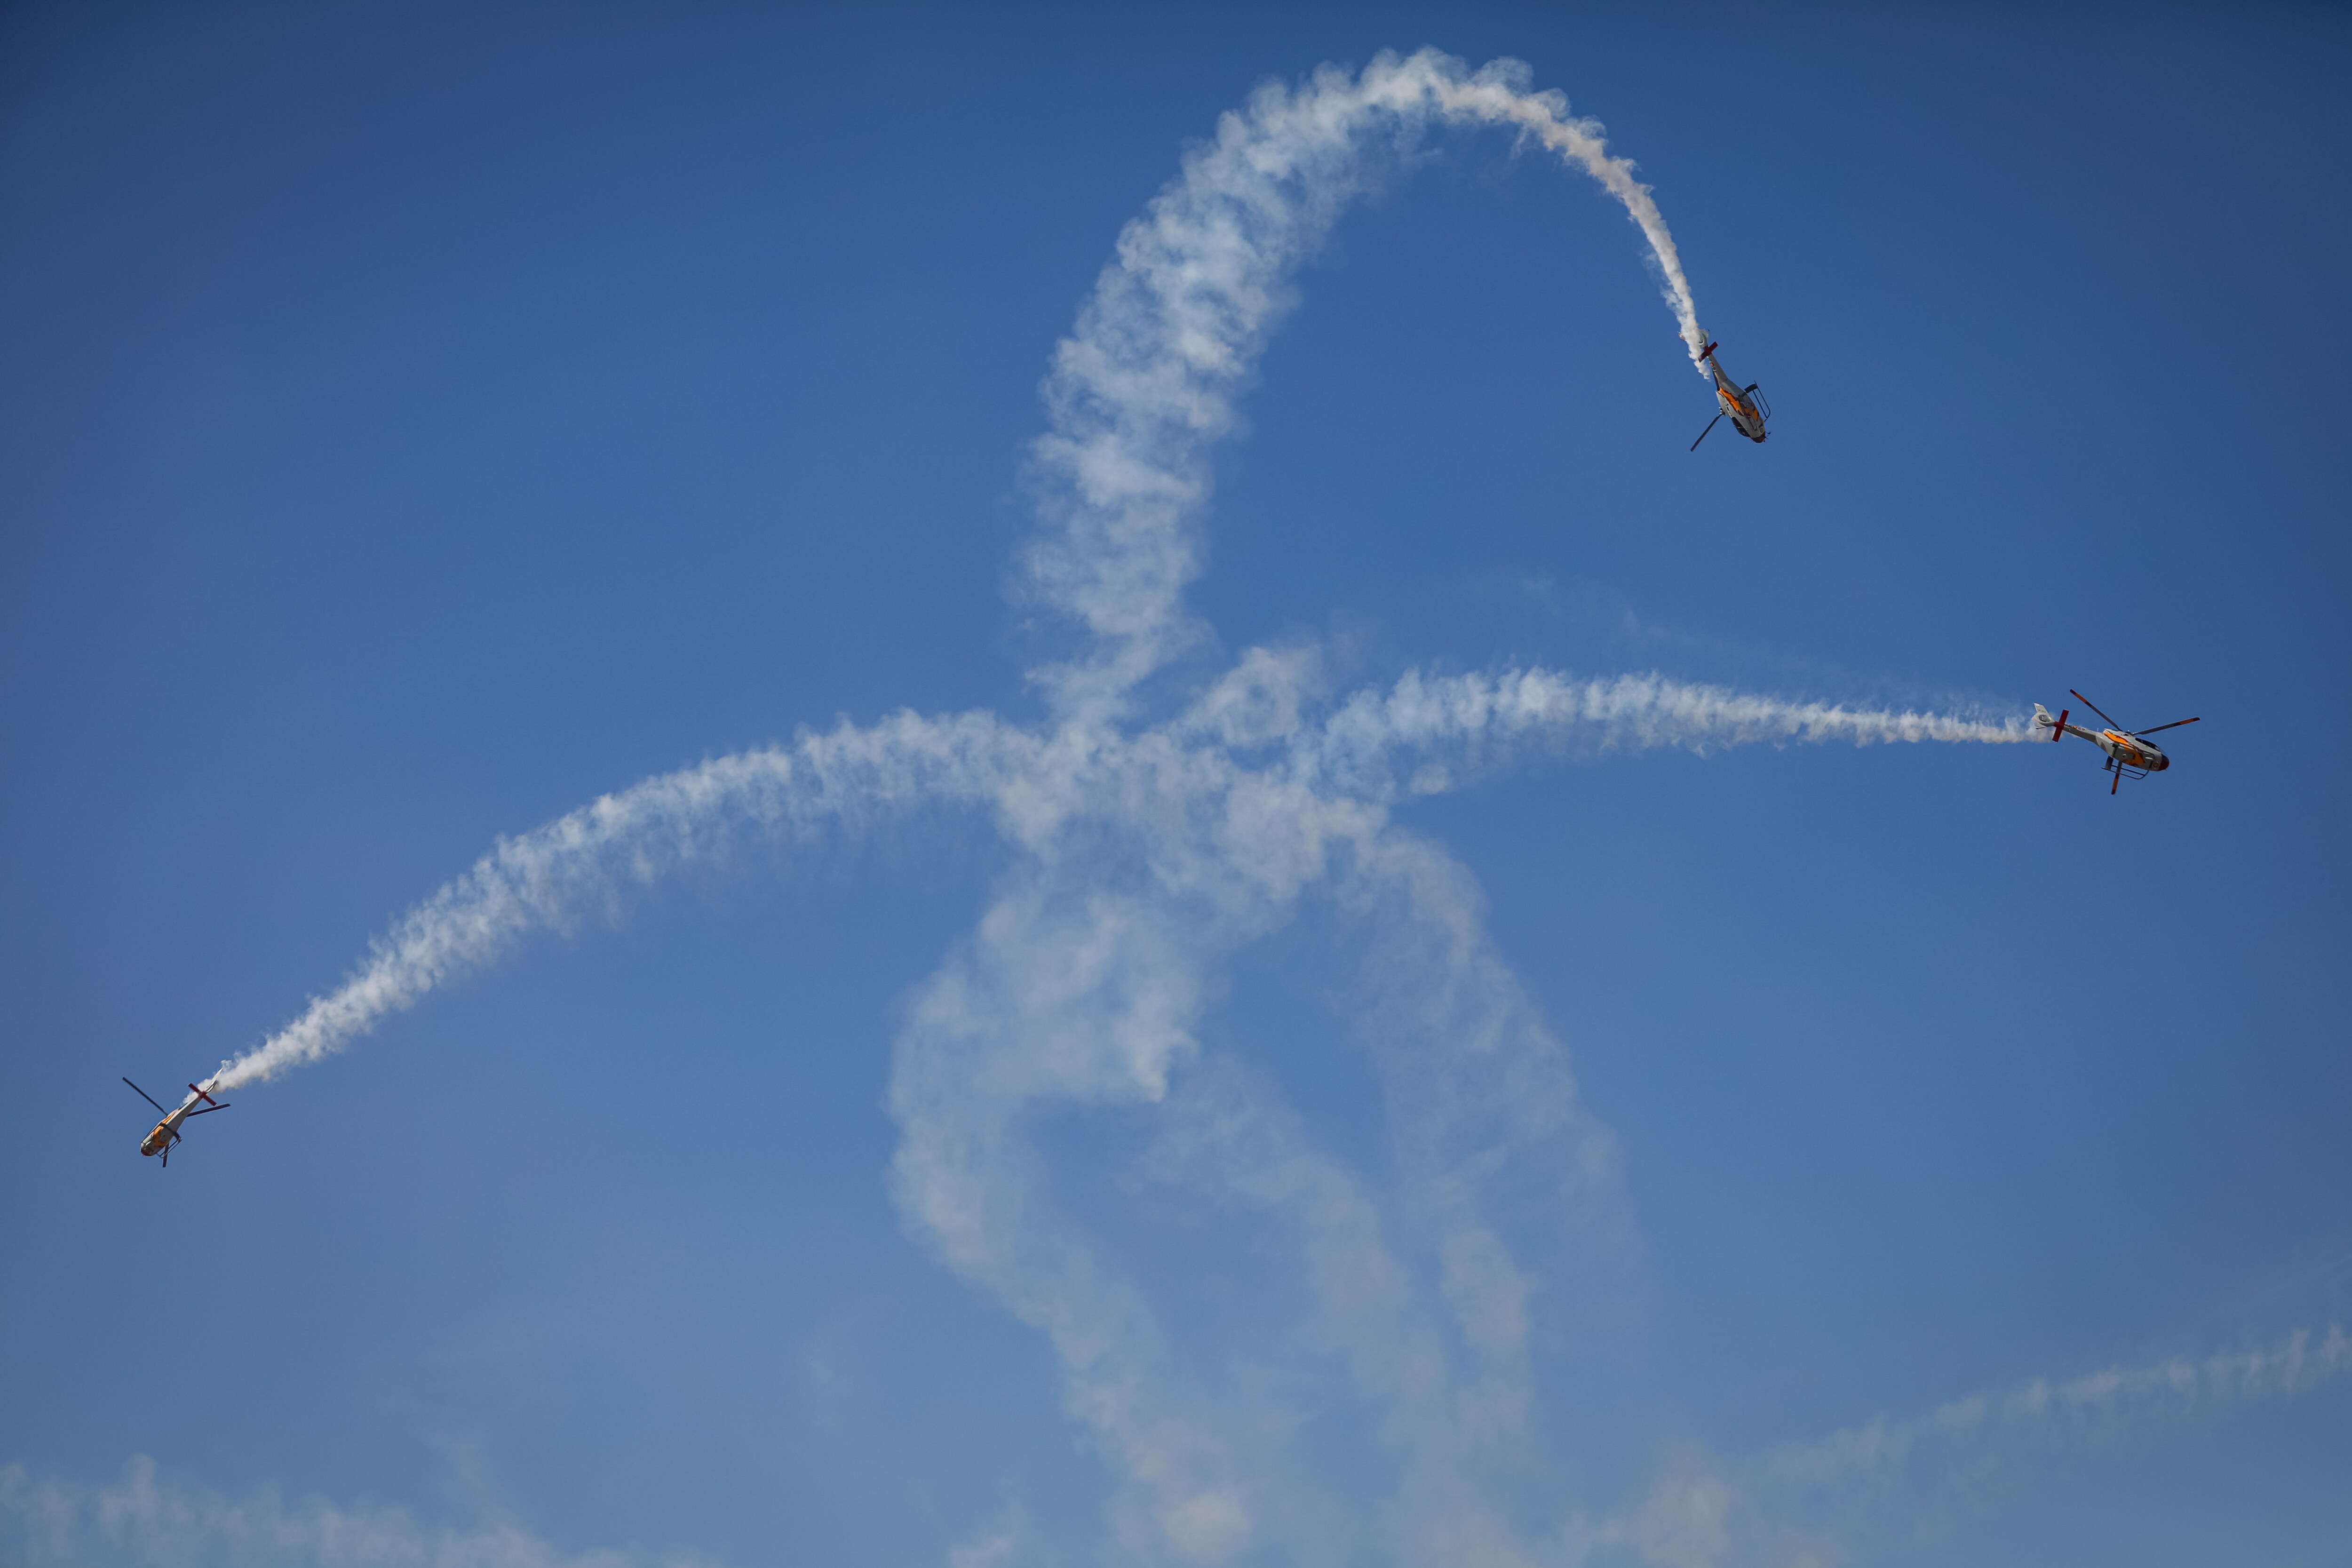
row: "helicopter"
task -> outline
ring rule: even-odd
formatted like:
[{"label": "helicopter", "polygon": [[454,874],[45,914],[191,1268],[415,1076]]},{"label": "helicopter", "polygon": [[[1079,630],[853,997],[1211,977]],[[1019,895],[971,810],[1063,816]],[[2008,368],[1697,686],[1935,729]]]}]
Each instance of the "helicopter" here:
[{"label": "helicopter", "polygon": [[[202,1085],[188,1084],[189,1094],[178,1108],[169,1111],[126,1076],[121,1079],[163,1114],[163,1118],[140,1143],[142,1156],[161,1156],[163,1167],[167,1169],[169,1152],[182,1139],[180,1128],[188,1118],[228,1108],[226,1103],[215,1100],[208,1091],[218,1085],[219,1074],[215,1075]],[[200,1099],[205,1102],[205,1110],[193,1110]]]},{"label": "helicopter", "polygon": [[2070,689],[2070,694],[2109,725],[2103,732],[2066,723],[2070,710],[2063,710],[2054,721],[2039,702],[2035,704],[2034,727],[2049,730],[2053,743],[2070,733],[2093,742],[2108,755],[2105,770],[2114,775],[2109,793],[2114,795],[2126,775],[2137,779],[2169,768],[2169,759],[2162,750],[2144,737],[2158,731],[2200,721],[2195,717],[2137,731],[2124,731],[2079,691]]},{"label": "helicopter", "polygon": [[1713,374],[1720,411],[1691,446],[1692,452],[1724,416],[1732,417],[1737,431],[1759,444],[1767,440],[1766,424],[1772,413],[1755,383],[1742,388],[1729,377],[1714,356],[1717,344],[1711,340],[1698,356],[1698,362]]}]

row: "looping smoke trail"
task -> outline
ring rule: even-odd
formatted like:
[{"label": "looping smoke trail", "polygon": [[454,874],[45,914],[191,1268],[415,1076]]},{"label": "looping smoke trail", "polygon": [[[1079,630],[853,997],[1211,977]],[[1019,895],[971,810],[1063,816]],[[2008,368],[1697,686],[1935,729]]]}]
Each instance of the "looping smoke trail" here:
[{"label": "looping smoke trail", "polygon": [[1270,330],[1292,300],[1286,279],[1319,246],[1349,202],[1375,184],[1387,154],[1415,142],[1431,122],[1505,126],[1592,176],[1624,206],[1647,240],[1685,343],[1695,359],[1706,342],[1673,237],[1630,161],[1610,156],[1598,121],[1570,117],[1563,94],[1529,90],[1530,68],[1505,58],[1471,72],[1462,61],[1427,48],[1406,58],[1383,53],[1359,76],[1327,67],[1297,89],[1271,82],[1220,121],[1216,139],[1185,157],[1181,172],[1125,230],[1044,384],[1050,426],[1033,449],[1044,530],[1022,558],[1028,596],[1080,621],[1091,641],[1079,658],[1031,672],[1063,712],[1098,720],[1119,715],[1134,685],[1200,638],[1201,628],[1181,613],[1181,590],[1200,571],[1193,524],[1210,496],[1209,449],[1233,427],[1233,400],[1253,374]]}]

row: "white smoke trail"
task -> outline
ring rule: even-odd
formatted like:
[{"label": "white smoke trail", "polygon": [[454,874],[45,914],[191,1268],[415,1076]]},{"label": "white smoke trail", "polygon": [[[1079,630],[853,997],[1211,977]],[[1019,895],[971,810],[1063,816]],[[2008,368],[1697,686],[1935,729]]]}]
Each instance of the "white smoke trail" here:
[{"label": "white smoke trail", "polygon": [[[1467,878],[1440,851],[1397,832],[1380,804],[1315,792],[1276,768],[1245,770],[1219,747],[1180,748],[1153,732],[1097,761],[1109,773],[1011,883],[945,967],[919,991],[898,1047],[890,1105],[903,1134],[892,1177],[900,1206],[953,1268],[1048,1334],[1063,1363],[1066,1403],[1134,1487],[1121,1507],[1128,1556],[1217,1561],[1253,1546],[1291,1561],[1307,1542],[1283,1535],[1299,1463],[1248,1394],[1183,1360],[1144,1291],[1053,1201],[1045,1162],[1028,1131],[1046,1107],[1157,1108],[1160,1179],[1266,1213],[1334,1276],[1387,1279],[1386,1301],[1348,1357],[1415,1485],[1459,1484],[1414,1532],[1475,1536],[1484,1523],[1477,1465],[1523,1435],[1526,1281],[1480,1206],[1490,1184],[1549,1168],[1564,1194],[1607,1161],[1594,1152],[1562,1051],[1486,945]],[[1297,1138],[1295,1121],[1261,1082],[1204,1055],[1198,1031],[1234,951],[1288,924],[1325,883],[1336,909],[1412,958],[1374,965],[1389,1002],[1367,1038],[1372,1068],[1389,1086],[1391,1133],[1408,1200],[1379,1199]],[[1407,1344],[1423,1347],[1418,1376],[1396,1375]],[[1364,1317],[1365,1299],[1332,1288],[1324,1298]]]},{"label": "white smoke trail", "polygon": [[1252,376],[1271,328],[1291,303],[1287,279],[1319,245],[1348,204],[1376,183],[1386,159],[1412,145],[1432,122],[1506,126],[1591,175],[1622,204],[1647,239],[1682,336],[1694,358],[1706,342],[1673,237],[1630,161],[1610,156],[1598,122],[1571,117],[1561,93],[1531,90],[1528,67],[1505,58],[1471,72],[1461,61],[1427,48],[1406,58],[1382,54],[1359,76],[1328,67],[1296,89],[1271,82],[1220,121],[1216,139],[1188,156],[1180,174],[1126,229],[1044,385],[1051,426],[1034,448],[1045,528],[1022,558],[1029,595],[1082,623],[1090,641],[1077,658],[1032,672],[1063,712],[1097,720],[1118,714],[1132,686],[1199,638],[1201,629],[1181,613],[1181,593],[1200,569],[1195,525],[1212,488],[1206,453],[1233,426],[1233,400]]},{"label": "white smoke trail", "polygon": [[2005,1390],[1965,1396],[1922,1415],[1895,1421],[1881,1417],[1813,1443],[1784,1448],[1767,1455],[1759,1469],[1768,1481],[1784,1488],[1827,1488],[1897,1470],[1941,1449],[2023,1445],[2068,1449],[2114,1440],[2131,1432],[2213,1414],[2250,1401],[2304,1394],[2352,1372],[2352,1340],[2340,1325],[2330,1325],[2323,1335],[2298,1329],[2267,1347],[2197,1358],[2175,1357],[2137,1365],[2109,1367],[2063,1381],[2038,1378]]},{"label": "white smoke trail", "polygon": [[1600,751],[1676,748],[1702,753],[1748,744],[1918,742],[2011,743],[2033,739],[2029,723],[2014,715],[1997,719],[1799,701],[1674,680],[1654,673],[1586,679],[1534,668],[1436,678],[1409,672],[1385,691],[1360,691],[1294,749],[1293,766],[1353,789],[1378,792],[1402,761],[1419,762],[1406,786],[1414,794],[1437,793],[1466,783],[1462,772],[1501,764],[1527,745]]},{"label": "white smoke trail", "polygon": [[2026,1474],[2061,1458],[2162,1435],[2254,1402],[2298,1396],[2352,1373],[2352,1340],[2338,1324],[2320,1334],[2300,1329],[2253,1351],[2110,1367],[2066,1380],[2035,1379],[2010,1388],[1969,1395],[1916,1415],[1877,1418],[1817,1441],[1783,1447],[1745,1461],[1716,1462],[1687,1454],[1633,1508],[1591,1532],[1589,1547],[1625,1549],[1654,1568],[1821,1568],[1859,1558],[1867,1546],[1918,1534],[1923,1524],[2015,1488]]},{"label": "white smoke trail", "polygon": [[468,871],[402,917],[349,979],[252,1051],[224,1065],[218,1082],[227,1088],[263,1079],[338,1050],[441,985],[493,962],[534,930],[568,931],[600,913],[616,914],[625,889],[725,858],[748,834],[773,839],[810,839],[829,823],[853,828],[889,808],[977,797],[1002,773],[1001,753],[1031,743],[982,712],[936,721],[902,712],[868,730],[844,724],[827,735],[806,735],[793,746],[734,754],[649,780],[598,800],[518,838],[502,839]]},{"label": "white smoke trail", "polygon": [[290,1501],[268,1488],[240,1498],[163,1477],[152,1461],[141,1455],[116,1484],[91,1487],[55,1476],[37,1476],[20,1465],[0,1466],[0,1559],[18,1568],[709,1568],[709,1559],[682,1551],[603,1550],[574,1555],[513,1524],[491,1523],[470,1529],[429,1528],[397,1508],[342,1505],[317,1497]]}]

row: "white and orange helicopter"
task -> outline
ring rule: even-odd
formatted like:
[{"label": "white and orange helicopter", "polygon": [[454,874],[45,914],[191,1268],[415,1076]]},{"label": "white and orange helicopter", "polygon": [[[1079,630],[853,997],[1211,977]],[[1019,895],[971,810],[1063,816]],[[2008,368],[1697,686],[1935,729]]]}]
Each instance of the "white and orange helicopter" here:
[{"label": "white and orange helicopter", "polygon": [[1766,424],[1772,413],[1755,383],[1742,388],[1729,377],[1714,356],[1717,344],[1710,341],[1698,356],[1698,362],[1712,373],[1720,411],[1691,446],[1692,452],[1723,416],[1732,417],[1737,431],[1759,444],[1767,439]]},{"label": "white and orange helicopter", "polygon": [[[168,1111],[126,1076],[121,1079],[164,1115],[140,1143],[142,1156],[161,1156],[163,1168],[167,1168],[170,1151],[182,1140],[180,1129],[186,1119],[227,1108],[226,1103],[215,1100],[208,1091],[218,1086],[219,1077],[217,1073],[200,1085],[189,1083],[189,1094],[178,1108]],[[205,1102],[205,1110],[194,1110],[200,1100]]]},{"label": "white and orange helicopter", "polygon": [[2169,759],[2161,749],[2144,738],[2155,732],[2200,721],[2196,717],[2137,731],[2124,731],[2079,691],[2070,689],[2070,694],[2111,727],[2100,732],[2066,723],[2070,710],[2063,710],[2054,721],[2041,704],[2035,703],[2034,727],[2049,730],[2053,743],[2071,733],[2094,743],[2108,755],[2105,770],[2115,774],[2109,793],[2114,795],[2125,777],[2140,778],[2169,768]]}]

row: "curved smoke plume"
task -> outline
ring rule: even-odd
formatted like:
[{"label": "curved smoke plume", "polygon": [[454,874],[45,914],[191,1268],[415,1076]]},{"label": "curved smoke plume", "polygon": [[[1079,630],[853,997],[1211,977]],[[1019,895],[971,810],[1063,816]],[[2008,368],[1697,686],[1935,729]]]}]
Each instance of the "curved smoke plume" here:
[{"label": "curved smoke plume", "polygon": [[1625,208],[1646,239],[1681,334],[1694,361],[1706,343],[1673,237],[1630,160],[1609,155],[1598,121],[1571,117],[1563,94],[1531,90],[1528,67],[1506,58],[1472,72],[1453,58],[1428,49],[1404,58],[1383,55],[1358,76],[1328,67],[1297,89],[1271,82],[1220,121],[1216,138],[1184,159],[1182,171],[1125,230],[1045,384],[1051,426],[1034,450],[1043,490],[1040,533],[1021,558],[1027,591],[1039,603],[1081,622],[1089,641],[1078,658],[1032,673],[1066,714],[1116,716],[1132,686],[1196,638],[1198,629],[1181,611],[1181,592],[1200,570],[1194,528],[1210,489],[1206,452],[1233,425],[1233,400],[1253,374],[1270,330],[1290,303],[1289,277],[1318,248],[1349,203],[1370,189],[1399,148],[1409,148],[1434,123],[1504,126],[1597,179]]}]

